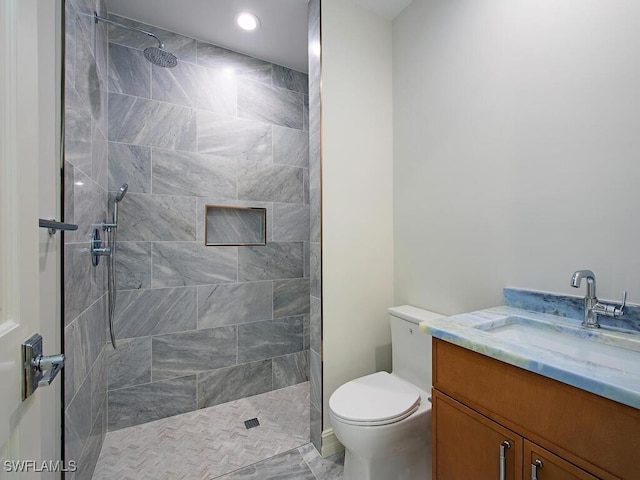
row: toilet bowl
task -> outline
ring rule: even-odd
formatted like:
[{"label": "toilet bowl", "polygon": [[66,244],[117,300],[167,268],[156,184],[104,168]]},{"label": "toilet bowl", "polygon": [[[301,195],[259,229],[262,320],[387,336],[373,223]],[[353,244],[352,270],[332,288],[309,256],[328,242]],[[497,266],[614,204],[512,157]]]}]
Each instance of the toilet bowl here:
[{"label": "toilet bowl", "polygon": [[431,404],[429,400],[431,384],[431,337],[419,331],[418,324],[422,319],[442,317],[441,315],[412,307],[406,306],[389,309],[392,334],[393,373],[379,372],[349,381],[334,391],[329,400],[329,416],[335,435],[345,447],[344,480],[420,480],[431,479]]}]

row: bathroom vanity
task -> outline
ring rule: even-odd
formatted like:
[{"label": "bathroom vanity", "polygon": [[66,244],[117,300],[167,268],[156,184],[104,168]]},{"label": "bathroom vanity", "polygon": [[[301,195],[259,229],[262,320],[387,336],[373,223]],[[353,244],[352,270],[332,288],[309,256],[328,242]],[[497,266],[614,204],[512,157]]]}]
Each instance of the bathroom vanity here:
[{"label": "bathroom vanity", "polygon": [[[433,444],[433,480],[497,480],[640,479],[640,361],[640,334],[630,333],[589,332],[560,317],[522,311],[507,306],[421,323],[421,329],[433,337]],[[512,325],[525,325],[524,336],[518,338]],[[553,340],[558,334],[561,342],[553,346]],[[534,344],[538,337],[545,339],[542,343]],[[615,358],[621,347],[621,360]]]}]

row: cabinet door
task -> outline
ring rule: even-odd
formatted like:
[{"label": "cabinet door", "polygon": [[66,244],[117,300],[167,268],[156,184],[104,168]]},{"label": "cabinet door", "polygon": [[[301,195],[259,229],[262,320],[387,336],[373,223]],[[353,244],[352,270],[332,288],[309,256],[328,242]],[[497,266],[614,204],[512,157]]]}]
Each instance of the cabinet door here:
[{"label": "cabinet door", "polygon": [[524,458],[525,458],[523,475],[525,479],[536,480],[598,480],[598,478],[537,445],[525,439],[524,444]]},{"label": "cabinet door", "polygon": [[523,438],[434,389],[433,398],[433,480],[459,480],[463,479],[484,480],[522,480],[522,452]]}]

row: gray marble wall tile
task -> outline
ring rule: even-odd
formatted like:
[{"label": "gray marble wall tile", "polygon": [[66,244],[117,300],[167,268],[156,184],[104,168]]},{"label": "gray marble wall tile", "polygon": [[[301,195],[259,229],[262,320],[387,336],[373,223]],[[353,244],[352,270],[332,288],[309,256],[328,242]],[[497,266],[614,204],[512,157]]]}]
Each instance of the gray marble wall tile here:
[{"label": "gray marble wall tile", "polygon": [[[75,223],[75,200],[74,191],[75,169],[71,163],[64,161],[64,178],[63,182],[64,200],[64,214],[63,221],[69,223]],[[69,243],[73,241],[76,232],[64,232],[64,242]]]},{"label": "gray marble wall tile", "polygon": [[75,63],[76,57],[75,53],[76,33],[76,19],[77,11],[70,2],[64,2],[65,15],[64,13],[65,24],[64,53],[65,83],[66,87],[75,83],[74,73],[75,75]]},{"label": "gray marble wall tile", "polygon": [[290,69],[289,68],[273,64],[273,85],[290,90],[305,94],[308,94],[308,78],[307,74]]},{"label": "gray marble wall tile", "polygon": [[194,198],[170,196],[135,194],[128,194],[119,205],[119,219],[118,238],[123,241],[188,241],[196,239],[196,202]]},{"label": "gray marble wall tile", "polygon": [[271,163],[273,158],[272,137],[272,126],[264,123],[240,119],[210,112],[197,110],[197,135],[199,152],[216,155],[254,161]]},{"label": "gray marble wall tile", "polygon": [[310,278],[310,242],[304,242],[304,277]]},{"label": "gray marble wall tile", "polygon": [[[125,25],[146,30],[156,35],[164,44],[166,49],[177,56],[179,62],[183,61],[195,63],[196,59],[196,41],[191,38],[146,24],[138,22],[122,17],[110,13],[109,18]],[[109,41],[113,43],[135,48],[142,50],[147,47],[158,45],[157,41],[150,37],[115,26],[109,26]]]},{"label": "gray marble wall tile", "polygon": [[310,407],[310,438],[311,442],[314,446],[317,451],[321,451],[322,447],[322,415],[321,411],[312,404]]},{"label": "gray marble wall tile", "polygon": [[[105,126],[104,117],[106,110],[105,96],[106,88],[101,79],[91,46],[94,44],[93,35],[86,36],[84,31],[77,29],[76,48],[76,57],[74,77],[75,81],[75,88],[83,102],[88,108],[93,119],[97,121],[101,126]],[[81,25],[80,21],[77,25]]]},{"label": "gray marble wall tile", "polygon": [[196,288],[173,288],[171,289],[161,289],[126,291],[118,292],[118,299],[114,324],[117,339],[122,339],[161,334],[196,329],[197,324],[196,311]]},{"label": "gray marble wall tile", "polygon": [[90,435],[92,423],[91,414],[91,380],[88,375],[85,380],[79,388],[76,395],[70,404],[66,406],[64,413],[65,443],[65,458],[68,460],[74,459],[79,460],[85,443]]},{"label": "gray marble wall tile", "polygon": [[103,133],[95,121],[92,124],[92,177],[97,184],[101,186],[104,190],[108,190],[108,144],[104,134]]},{"label": "gray marble wall tile", "polygon": [[238,117],[270,123],[286,127],[302,130],[303,126],[303,109],[304,95],[299,93],[246,79],[238,79]]},{"label": "gray marble wall tile", "polygon": [[90,435],[85,443],[81,456],[77,462],[77,470],[75,473],[74,480],[91,480],[99,457],[104,440],[106,429],[106,399],[102,404],[99,414],[94,420]]},{"label": "gray marble wall tile", "polygon": [[[310,242],[320,242],[321,234],[321,193],[319,189],[311,188],[310,191],[309,201],[310,213]],[[310,181],[311,185],[313,185],[313,181]]]},{"label": "gray marble wall tile", "polygon": [[238,247],[219,247],[205,246],[195,242],[155,242],[152,247],[152,284],[154,288],[161,287],[216,284],[234,282],[238,281]]},{"label": "gray marble wall tile", "polygon": [[300,453],[296,449],[291,451],[278,455],[244,468],[237,470],[232,473],[218,477],[219,480],[264,480],[268,479],[289,480],[316,480],[316,478]]},{"label": "gray marble wall tile", "polygon": [[217,196],[229,198],[236,198],[237,161],[220,157],[201,154],[158,149],[152,150],[152,190],[154,194],[201,196]]},{"label": "gray marble wall tile", "polygon": [[243,247],[239,250],[238,265],[238,281],[253,281],[292,278],[301,278],[303,275],[303,243],[269,243],[265,246],[255,246]]},{"label": "gray marble wall tile", "polygon": [[179,62],[175,68],[164,68],[153,65],[152,78],[152,91],[153,99],[200,109],[212,111],[235,116],[237,111],[237,83],[235,78],[224,71],[184,62]]},{"label": "gray marble wall tile", "polygon": [[298,352],[303,350],[303,317],[299,316],[269,321],[238,325],[238,363],[244,363]]},{"label": "gray marble wall tile", "polygon": [[274,163],[282,164],[306,168],[309,168],[309,133],[300,130],[276,126],[273,126],[273,159]]},{"label": "gray marble wall tile", "polygon": [[309,132],[309,126],[310,128],[309,121],[310,117],[309,116],[309,96],[305,94],[303,101],[303,130],[307,132]]},{"label": "gray marble wall tile", "polygon": [[[321,337],[322,323],[321,300],[321,185],[320,126],[321,115],[320,96],[320,55],[311,48],[309,56],[309,96],[304,96],[303,117],[303,128],[309,131],[309,193],[310,215],[310,264],[309,268],[311,300],[310,341],[310,361],[313,355],[317,364],[321,358]],[[313,398],[318,402],[318,407],[311,405],[310,412],[310,438],[317,450],[321,452],[322,444],[323,418],[322,411],[322,376],[320,370],[320,375],[316,374],[316,379],[310,386]],[[310,0],[308,7],[308,42],[311,46],[320,44],[320,0]]]},{"label": "gray marble wall tile", "polygon": [[66,161],[83,171],[89,176],[92,172],[91,152],[92,130],[92,121],[91,114],[88,108],[80,98],[73,86],[65,85],[65,109],[64,156]]},{"label": "gray marble wall tile", "polygon": [[196,120],[195,111],[189,108],[115,93],[109,93],[109,140],[117,142],[171,149],[190,151],[196,151]]},{"label": "gray marble wall tile", "polygon": [[286,204],[275,203],[274,206],[273,240],[279,242],[292,242],[309,241],[310,231],[310,209],[308,205]]},{"label": "gray marble wall tile", "polygon": [[309,371],[308,356],[309,352],[307,350],[291,354],[273,358],[273,389],[283,388],[305,382],[309,380]]},{"label": "gray marble wall tile", "polygon": [[117,246],[116,262],[116,266],[115,270],[116,274],[117,290],[123,290],[140,289],[151,288],[151,242],[119,242]]},{"label": "gray marble wall tile", "polygon": [[99,356],[94,364],[90,373],[91,377],[91,387],[92,385],[91,399],[92,407],[91,405],[92,418],[94,422],[100,414],[100,410],[103,404],[106,400],[107,390],[107,377],[106,350],[105,343],[102,343],[102,348]]},{"label": "gray marble wall tile", "polygon": [[238,199],[302,204],[304,200],[303,175],[303,169],[293,167],[277,165],[271,165],[255,162],[243,162],[239,163]]},{"label": "gray marble wall tile", "polygon": [[109,142],[108,150],[109,164],[109,191],[117,191],[123,183],[129,184],[128,193],[151,193],[151,148],[119,143]]},{"label": "gray marble wall tile", "polygon": [[321,309],[321,300],[315,297],[311,297],[310,304],[310,314],[311,318],[310,323],[310,348],[320,355],[321,352],[321,332],[322,328]]},{"label": "gray marble wall tile", "polygon": [[117,343],[117,349],[113,349],[110,345],[106,347],[108,356],[107,363],[107,372],[108,389],[111,390],[143,384],[151,382],[151,337],[142,337],[138,338],[119,340]]},{"label": "gray marble wall tile", "polygon": [[309,353],[310,367],[310,398],[312,405],[319,409],[322,408],[322,363],[321,361],[320,354],[311,349]]},{"label": "gray marble wall tile", "polygon": [[237,245],[260,244],[266,243],[266,210],[262,209],[209,206],[206,212],[206,221],[205,244],[210,245],[222,244],[225,245]]},{"label": "gray marble wall tile", "polygon": [[273,314],[274,318],[309,314],[310,306],[310,287],[308,278],[295,278],[297,279],[277,280],[273,281]]},{"label": "gray marble wall tile", "polygon": [[310,346],[310,314],[305,314],[303,320],[303,325],[304,345],[303,343],[304,350],[309,350]]},{"label": "gray marble wall tile", "polygon": [[272,362],[270,359],[224,368],[198,374],[198,408],[204,408],[255,395],[267,392],[272,390]]},{"label": "gray marble wall tile", "polygon": [[198,64],[226,71],[231,72],[238,77],[248,78],[265,83],[271,84],[272,80],[272,64],[259,59],[236,52],[217,46],[202,42],[197,43]]},{"label": "gray marble wall tile", "polygon": [[88,176],[78,169],[75,169],[74,181],[72,186],[74,191],[73,195],[74,199],[74,221],[78,226],[78,230],[66,236],[70,241],[81,242],[87,242],[91,236],[96,226],[106,219],[106,207],[107,199],[105,190]]},{"label": "gray marble wall tile", "polygon": [[309,169],[305,168],[304,170],[303,168],[303,188],[304,204],[309,205],[310,197],[310,188]]},{"label": "gray marble wall tile", "polygon": [[63,371],[64,387],[64,407],[69,406],[79,387],[86,376],[86,371],[82,371],[83,366],[82,361],[78,362],[77,359],[82,359],[82,357],[75,354],[77,330],[76,322],[72,322],[64,327],[63,338],[63,352],[65,355],[65,363]]},{"label": "gray marble wall tile", "polygon": [[65,324],[67,325],[97,300],[100,296],[99,282],[102,271],[102,265],[95,267],[92,266],[90,253],[88,248],[88,244],[66,244],[65,249],[64,272],[65,311]]},{"label": "gray marble wall tile", "polygon": [[77,327],[75,340],[76,344],[74,350],[76,354],[81,354],[86,367],[83,371],[90,372],[99,356],[104,346],[106,340],[105,333],[105,323],[107,303],[104,295],[75,320]]},{"label": "gray marble wall tile", "polygon": [[147,98],[151,98],[151,63],[146,60],[141,50],[135,49],[112,43],[109,43],[109,60],[108,81],[109,91]]},{"label": "gray marble wall tile", "polygon": [[184,377],[111,391],[108,395],[108,429],[111,431],[195,410],[197,406],[196,395],[196,375]]},{"label": "gray marble wall tile", "polygon": [[223,327],[156,336],[152,337],[152,380],[155,381],[235,365],[237,356],[237,334],[235,326]]},{"label": "gray marble wall tile", "polygon": [[311,295],[317,298],[322,298],[321,273],[321,247],[319,243],[314,243],[312,242],[310,246],[311,251],[310,262],[310,289]]},{"label": "gray marble wall tile", "polygon": [[272,282],[264,282],[238,283],[198,287],[198,328],[206,328],[252,322],[271,319],[273,315],[272,311],[273,303],[273,292]]}]

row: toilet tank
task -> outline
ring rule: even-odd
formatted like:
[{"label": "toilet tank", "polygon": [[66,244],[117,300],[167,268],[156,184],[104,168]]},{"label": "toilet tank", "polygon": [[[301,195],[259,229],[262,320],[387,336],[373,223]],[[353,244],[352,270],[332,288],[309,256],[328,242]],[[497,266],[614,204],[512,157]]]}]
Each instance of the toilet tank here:
[{"label": "toilet tank", "polygon": [[419,322],[424,320],[442,318],[443,315],[411,306],[406,305],[398,307],[389,308],[392,342],[392,369],[394,374],[406,380],[427,392],[431,392],[432,380],[432,350],[431,345],[432,337],[420,331]]}]

